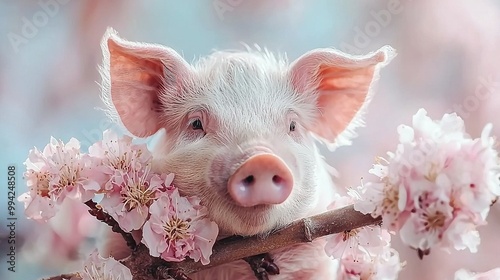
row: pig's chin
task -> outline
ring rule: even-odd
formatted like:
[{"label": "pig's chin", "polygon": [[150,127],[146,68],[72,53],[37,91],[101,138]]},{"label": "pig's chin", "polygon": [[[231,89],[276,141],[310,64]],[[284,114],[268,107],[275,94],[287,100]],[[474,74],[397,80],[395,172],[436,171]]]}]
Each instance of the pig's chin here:
[{"label": "pig's chin", "polygon": [[256,206],[247,208],[239,207],[237,209],[233,209],[228,213],[232,213],[221,217],[219,224],[222,233],[228,235],[240,235],[244,236],[259,235],[265,235],[278,227],[282,226],[276,218],[275,220],[276,214],[273,206]]}]

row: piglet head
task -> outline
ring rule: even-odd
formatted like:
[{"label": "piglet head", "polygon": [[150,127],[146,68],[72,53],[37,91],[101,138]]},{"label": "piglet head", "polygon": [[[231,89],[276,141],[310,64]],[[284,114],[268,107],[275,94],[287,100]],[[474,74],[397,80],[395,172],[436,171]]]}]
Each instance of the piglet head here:
[{"label": "piglet head", "polygon": [[110,109],[110,115],[122,122],[129,132],[139,137],[148,137],[163,128],[167,133],[154,150],[154,168],[159,172],[175,172],[174,183],[183,195],[200,197],[209,210],[211,217],[224,233],[245,235],[262,234],[306,215],[316,207],[322,194],[330,193],[331,181],[323,179],[325,165],[316,148],[314,139],[320,140],[332,149],[341,144],[346,144],[353,135],[353,128],[361,123],[361,115],[371,96],[371,87],[380,67],[388,62],[394,54],[389,46],[365,56],[350,56],[331,49],[312,50],[289,65],[284,57],[271,55],[268,51],[217,52],[193,64],[188,64],[176,51],[163,46],[130,42],[119,38],[114,30],[107,30],[102,43],[104,55],[103,76],[103,96]]}]

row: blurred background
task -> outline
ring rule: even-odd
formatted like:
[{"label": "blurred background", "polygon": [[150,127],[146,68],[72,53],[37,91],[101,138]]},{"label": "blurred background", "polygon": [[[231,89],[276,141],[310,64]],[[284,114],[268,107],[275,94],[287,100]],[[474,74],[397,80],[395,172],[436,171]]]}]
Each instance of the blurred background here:
[{"label": "blurred background", "polygon": [[[358,130],[359,135],[351,146],[341,148],[326,157],[339,172],[338,184],[348,187],[359,185],[361,176],[366,176],[375,157],[395,148],[397,139],[396,126],[402,123],[410,124],[412,115],[421,107],[426,108],[431,117],[437,119],[447,112],[456,111],[464,118],[468,132],[476,138],[487,122],[493,122],[496,136],[500,133],[500,66],[500,1],[430,0],[408,1],[389,0],[367,1],[218,0],[196,1],[106,1],[42,0],[38,1],[0,1],[0,180],[2,188],[0,195],[0,280],[29,280],[76,270],[93,246],[99,225],[81,207],[68,205],[60,215],[45,225],[24,219],[23,206],[18,203],[16,209],[16,273],[7,271],[6,253],[8,245],[6,176],[8,164],[17,167],[17,196],[26,191],[22,175],[29,150],[35,146],[43,149],[52,136],[67,141],[73,136],[81,141],[83,150],[100,139],[103,130],[114,127],[99,108],[103,106],[99,98],[100,90],[97,66],[101,63],[100,39],[108,25],[115,28],[121,36],[130,40],[158,43],[173,47],[190,62],[215,50],[241,48],[241,42],[263,46],[275,51],[286,52],[291,61],[313,48],[334,47],[353,54],[367,53],[389,43],[398,51],[398,56],[381,73],[376,95],[366,116],[366,127]],[[498,259],[500,223],[500,207],[498,202],[493,208],[488,219],[489,225],[480,229],[482,240],[478,255],[465,252],[448,253],[436,250],[420,261],[415,252],[406,248],[395,237],[394,244],[407,264],[399,279],[452,279],[455,271],[462,267],[475,271],[484,271],[500,266]]]}]

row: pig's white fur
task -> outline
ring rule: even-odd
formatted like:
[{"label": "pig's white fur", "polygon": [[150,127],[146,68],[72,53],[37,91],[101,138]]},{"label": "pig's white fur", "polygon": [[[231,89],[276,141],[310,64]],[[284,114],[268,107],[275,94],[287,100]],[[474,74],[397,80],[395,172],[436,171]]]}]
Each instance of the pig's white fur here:
[{"label": "pig's white fur", "polygon": [[[183,119],[186,112],[206,109],[215,114],[221,128],[234,127],[235,120],[246,125],[247,133],[241,131],[228,130],[229,134],[220,135],[233,141],[235,137],[244,138],[251,133],[253,137],[266,134],[270,124],[281,123],[286,112],[293,110],[304,125],[313,125],[318,110],[315,104],[316,97],[313,93],[293,94],[294,90],[289,82],[288,63],[284,56],[277,57],[267,51],[255,51],[249,50],[245,52],[237,52],[219,51],[201,59],[193,65],[185,65],[191,75],[184,80],[186,87],[183,94],[171,93],[167,87],[164,94],[160,96],[163,104],[164,116],[163,122],[168,126],[173,127],[185,126]],[[258,119],[259,112],[266,114],[271,119]],[[174,107],[168,105],[173,104],[179,105]]]},{"label": "pig's white fur", "polygon": [[[322,160],[314,157],[319,154],[312,141],[305,134],[303,143],[298,143],[287,136],[288,125],[286,115],[291,111],[298,115],[298,119],[304,127],[313,125],[318,112],[315,102],[317,96],[312,93],[297,94],[291,86],[287,63],[284,59],[277,58],[268,52],[217,52],[193,65],[189,75],[185,79],[186,88],[181,94],[169,92],[170,88],[165,88],[162,98],[164,122],[167,127],[181,128],[186,126],[185,119],[186,112],[206,110],[217,120],[217,127],[210,133],[210,137],[199,139],[197,144],[185,139],[174,132],[167,136],[154,152],[157,157],[154,166],[155,170],[165,172],[165,167],[177,174],[177,182],[184,194],[197,195],[203,197],[212,217],[219,225],[223,232],[242,234],[264,234],[276,226],[282,226],[311,212],[321,194],[319,190],[323,188],[333,189],[331,181],[320,181],[316,172],[323,169]],[[208,173],[206,164],[193,166],[193,162],[211,162],[217,153],[233,153],[234,149],[244,150],[246,146],[263,141],[287,162],[287,155],[293,151],[297,156],[299,163],[293,175],[297,181],[289,199],[283,203],[274,207],[273,215],[262,221],[262,227],[245,228],[244,220],[237,207],[220,198],[218,193],[211,191],[215,186],[207,186],[208,179],[202,176]],[[189,147],[190,152],[185,151],[185,147]],[[194,173],[200,178],[192,178]],[[187,170],[192,174],[184,174]],[[163,160],[160,155],[166,155]],[[327,205],[322,205],[324,211]]]},{"label": "pig's white fur", "polygon": [[[171,77],[166,77],[167,85],[160,94],[163,116],[160,121],[165,127],[186,128],[186,111],[207,110],[217,119],[217,129],[225,134],[214,131],[212,136],[193,141],[188,139],[179,131],[167,131],[167,136],[160,140],[154,152],[154,169],[158,172],[173,172],[177,175],[175,183],[184,195],[199,195],[210,210],[210,215],[219,225],[224,234],[266,234],[274,227],[284,225],[296,219],[324,212],[333,199],[335,191],[327,166],[314,144],[310,134],[305,128],[299,142],[288,137],[286,113],[293,111],[304,128],[314,125],[318,112],[316,105],[317,95],[314,90],[316,81],[311,81],[310,90],[300,93],[295,91],[290,81],[289,66],[285,56],[277,57],[266,51],[228,52],[217,52],[191,65],[187,63],[172,50],[163,46],[130,42],[120,39],[113,30],[109,29],[103,39],[104,62],[101,69],[103,98],[109,109],[109,115],[115,120],[120,120],[110,96],[111,80],[109,73],[110,58],[106,43],[110,38],[122,44],[137,48],[152,46],[175,55],[171,56],[181,68],[184,89],[180,95],[168,87],[168,81],[176,81]],[[252,229],[245,226],[245,218],[235,207],[222,199],[212,186],[207,187],[207,164],[192,164],[210,162],[216,154],[245,148],[244,144],[257,144],[270,138],[275,139],[269,142],[285,160],[300,160],[294,176],[297,181],[289,199],[272,210],[273,215],[262,220],[262,227]],[[331,279],[334,263],[324,253],[324,240],[320,239],[308,244],[303,244],[271,252],[281,270],[281,274],[271,279]],[[193,279],[255,279],[247,264],[238,261],[195,274]],[[354,135],[353,129],[362,123],[361,116],[372,95],[368,92],[367,101],[349,125],[328,148],[332,148],[340,144],[347,144]],[[380,50],[390,59],[391,49],[387,47]],[[292,157],[288,157],[286,148],[298,153]],[[319,139],[328,143],[334,139]],[[108,247],[102,254],[114,250]],[[369,56],[352,57],[359,60]],[[167,69],[172,64],[165,60]],[[378,75],[378,66],[374,74],[376,79]],[[347,56],[331,49],[335,53]]]}]

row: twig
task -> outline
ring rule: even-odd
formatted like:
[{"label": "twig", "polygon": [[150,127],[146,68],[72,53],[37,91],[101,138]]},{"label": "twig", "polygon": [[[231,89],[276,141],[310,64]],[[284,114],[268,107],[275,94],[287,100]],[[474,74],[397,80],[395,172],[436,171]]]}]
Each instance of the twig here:
[{"label": "twig", "polygon": [[137,246],[137,245],[131,233],[128,233],[122,230],[119,225],[109,214],[105,213],[102,209],[97,207],[97,203],[91,200],[89,200],[84,203],[90,208],[89,213],[93,216],[95,216],[98,220],[103,222],[107,224],[111,227],[113,232],[119,233],[122,235],[126,242],[128,247],[133,250],[135,250]]},{"label": "twig", "polygon": [[148,279],[144,272],[144,268],[148,266],[153,266],[157,267],[162,266],[178,269],[187,275],[212,267],[227,263],[252,256],[263,254],[284,247],[303,242],[310,242],[319,237],[365,226],[380,223],[381,218],[374,218],[370,215],[365,215],[355,210],[352,205],[339,209],[326,212],[322,214],[299,220],[282,229],[270,234],[267,238],[263,239],[258,237],[231,237],[223,239],[214,244],[213,251],[209,264],[203,265],[199,262],[195,262],[191,260],[186,260],[182,262],[166,262],[160,259],[149,256],[148,249],[142,244],[139,245],[137,250],[123,263],[130,268],[137,267],[134,277],[139,280]]},{"label": "twig", "polygon": [[236,238],[229,238],[221,240],[214,244],[213,251],[209,264],[204,267],[201,263],[188,260],[178,263],[171,263],[171,267],[176,268],[182,268],[187,275],[204,269],[233,261],[254,255],[263,254],[284,247],[303,242],[310,242],[319,237],[378,223],[382,220],[379,218],[374,218],[370,215],[365,215],[355,210],[352,205],[337,210],[333,210],[314,216],[296,221],[284,228],[271,234],[264,239],[258,237]]},{"label": "twig", "polygon": [[178,263],[172,262],[167,262],[159,258],[153,257],[149,255],[149,250],[142,244],[137,245],[131,256],[121,261],[125,265],[129,268],[134,276],[134,280],[142,280],[165,279],[169,276],[181,280],[188,280],[187,275],[212,267],[253,256],[259,257],[268,252],[298,243],[310,242],[319,237],[331,234],[339,233],[365,226],[377,224],[381,222],[381,218],[374,218],[370,215],[365,215],[355,210],[352,205],[339,209],[326,212],[322,214],[299,220],[292,223],[288,226],[273,233],[264,239],[257,237],[231,237],[223,239],[215,243],[213,248],[213,252],[208,265],[203,265],[199,262],[195,262],[191,260],[186,260]]}]

